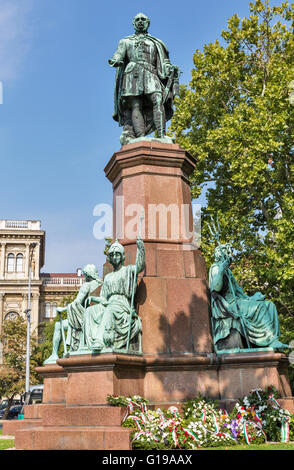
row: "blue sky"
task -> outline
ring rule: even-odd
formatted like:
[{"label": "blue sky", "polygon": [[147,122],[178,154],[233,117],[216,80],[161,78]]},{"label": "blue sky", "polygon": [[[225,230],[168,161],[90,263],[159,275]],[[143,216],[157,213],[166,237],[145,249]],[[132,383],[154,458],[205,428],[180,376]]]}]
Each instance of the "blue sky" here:
[{"label": "blue sky", "polygon": [[105,258],[103,254],[104,242],[94,238],[93,227],[97,217],[93,216],[94,207],[101,203],[112,204],[112,186],[104,175],[104,168],[114,152],[120,148],[119,138],[121,130],[112,118],[114,77],[115,71],[106,63],[115,50],[120,38],[133,33],[131,20],[140,10],[151,18],[150,33],[164,41],[169,49],[171,62],[179,65],[182,71],[181,83],[189,83],[193,63],[191,59],[196,48],[202,50],[204,44],[215,41],[227,24],[227,19],[235,13],[242,17],[249,15],[248,0],[222,0],[150,1],[48,0],[0,0],[0,80],[3,85],[3,102],[0,106],[0,156],[1,160],[0,219],[40,219],[46,234],[46,258],[43,272],[72,272],[88,263],[95,263],[101,273]]}]

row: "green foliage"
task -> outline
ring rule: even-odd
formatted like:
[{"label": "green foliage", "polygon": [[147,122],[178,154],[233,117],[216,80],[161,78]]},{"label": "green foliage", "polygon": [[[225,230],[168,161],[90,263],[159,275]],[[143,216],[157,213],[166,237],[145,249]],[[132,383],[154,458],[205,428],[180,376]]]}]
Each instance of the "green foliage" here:
[{"label": "green foliage", "polygon": [[199,392],[196,397],[192,400],[187,400],[181,407],[185,418],[191,417],[193,413],[193,406],[201,402],[205,402],[211,406],[211,409],[215,409],[218,405],[218,402],[209,398],[202,396],[200,392]]},{"label": "green foliage", "polygon": [[[25,389],[26,359],[26,345],[27,327],[25,318],[20,317],[14,320],[6,320],[3,324],[2,331],[0,335],[0,341],[3,346],[3,361],[0,367],[0,396],[8,398],[10,405],[14,396],[20,394],[24,393]],[[42,359],[40,349],[37,340],[37,336],[32,331],[30,346],[30,384],[37,384],[42,383],[42,379],[38,375],[34,369],[42,364]]]},{"label": "green foliage", "polygon": [[104,254],[107,256],[109,250],[114,241],[112,238],[113,237],[105,237],[105,240],[106,244],[105,242]]},{"label": "green foliage", "polygon": [[130,403],[131,402],[136,404],[139,405],[142,403],[149,404],[148,400],[140,396],[127,397],[119,395],[112,395],[108,394],[106,398],[108,403],[113,406],[122,407],[127,407]]},{"label": "green foliage", "polygon": [[250,17],[240,19],[237,14],[228,20],[228,28],[221,33],[222,40],[204,46],[203,51],[196,50],[193,58],[194,64],[190,86],[181,86],[170,131],[179,144],[197,158],[197,166],[191,178],[192,196],[196,198],[206,189],[206,205],[203,209],[202,220],[202,247],[208,266],[212,264],[214,247],[206,223],[211,215],[218,215],[222,230],[221,242],[232,242],[235,254],[234,274],[248,295],[252,295],[258,289],[277,305],[281,321],[282,341],[294,340],[294,223],[294,178],[294,108],[289,102],[288,87],[294,76],[294,5],[287,2],[271,7],[268,0],[250,3]]}]

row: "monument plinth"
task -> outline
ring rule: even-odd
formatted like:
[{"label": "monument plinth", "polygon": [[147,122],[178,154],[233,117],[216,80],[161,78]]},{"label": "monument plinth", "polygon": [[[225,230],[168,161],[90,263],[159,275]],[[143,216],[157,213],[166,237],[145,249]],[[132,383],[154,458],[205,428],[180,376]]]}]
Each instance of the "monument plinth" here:
[{"label": "monument plinth", "polygon": [[[283,354],[272,351],[257,351],[216,355],[214,351],[210,323],[210,306],[206,264],[200,250],[193,242],[193,223],[189,182],[188,177],[197,164],[194,158],[177,145],[151,141],[144,141],[124,146],[113,155],[105,169],[106,175],[113,185],[114,233],[119,239],[125,250],[125,265],[134,264],[136,255],[136,236],[140,211],[144,209],[144,222],[142,232],[146,255],[145,269],[139,276],[134,305],[142,322],[142,354],[110,353],[75,355],[58,360],[56,365],[47,365],[37,370],[44,378],[43,404],[25,407],[25,418],[22,422],[4,423],[4,432],[16,434],[16,449],[129,449],[129,430],[119,427],[123,416],[121,409],[107,406],[106,394],[119,395],[142,395],[150,401],[150,405],[167,407],[195,397],[197,393],[219,400],[224,407],[230,408],[235,401],[253,388],[275,385],[282,397],[280,404],[293,412],[293,405],[287,370],[287,360]],[[162,207],[165,211],[154,218],[154,208]],[[173,216],[166,211],[168,207],[174,210]],[[133,229],[134,235],[133,240],[128,236]],[[124,236],[119,238],[120,229]],[[158,224],[164,218],[164,225]]]},{"label": "monument plinth", "polygon": [[196,165],[196,161],[192,156],[177,145],[143,141],[123,146],[121,150],[115,153],[106,167],[105,172],[113,187],[114,238],[118,238],[125,248],[126,264],[133,263],[136,255],[136,241],[134,237],[137,232],[138,216],[143,207],[144,217],[142,235],[146,252],[145,271],[141,274],[136,296],[138,312],[142,320],[143,333],[142,338],[144,355],[156,355],[163,354],[168,355],[189,354],[213,352],[210,329],[209,306],[207,284],[207,272],[205,262],[200,250],[193,242],[193,221],[189,177]]}]

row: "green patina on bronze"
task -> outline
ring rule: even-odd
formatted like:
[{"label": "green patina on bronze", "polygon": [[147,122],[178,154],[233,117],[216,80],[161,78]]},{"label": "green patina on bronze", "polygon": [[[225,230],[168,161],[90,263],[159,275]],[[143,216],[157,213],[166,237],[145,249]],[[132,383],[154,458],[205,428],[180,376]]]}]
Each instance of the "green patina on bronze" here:
[{"label": "green patina on bronze", "polygon": [[178,92],[180,71],[178,67],[170,63],[168,49],[162,41],[148,34],[148,28],[150,24],[150,19],[142,13],[138,13],[132,21],[136,33],[120,40],[117,49],[112,58],[108,61],[111,66],[117,68],[114,95],[114,110],[113,117],[123,128],[121,139],[122,144],[130,143],[155,131],[158,139],[164,142],[173,142],[170,138],[166,137],[166,122],[173,116],[173,99]]},{"label": "green patina on bronze", "polygon": [[230,244],[221,244],[219,240],[220,232],[214,225],[214,231],[213,236],[217,240],[218,245],[215,250],[215,262],[211,267],[209,273],[209,286],[211,294],[212,328],[214,343],[216,351],[228,351],[235,352],[239,350],[262,348],[280,349],[288,346],[279,341],[280,333],[279,323],[277,311],[273,302],[266,300],[264,295],[258,292],[251,296],[246,295],[239,285],[230,269],[230,265],[232,261],[232,249]]},{"label": "green patina on bronze", "polygon": [[[59,314],[67,310],[67,319],[56,322],[53,339],[53,349],[51,355],[43,364],[55,364],[58,359],[58,350],[63,336],[64,342],[65,356],[92,353],[119,352],[141,354],[141,337],[142,329],[141,322],[134,305],[134,298],[137,286],[137,276],[145,268],[145,249],[140,234],[137,239],[137,249],[136,264],[124,266],[124,247],[117,241],[112,244],[108,252],[108,259],[115,270],[105,276],[104,281],[100,279],[95,265],[88,265],[84,268],[85,282],[80,289],[75,301],[63,308],[59,307],[57,310]],[[101,292],[99,297],[90,296],[102,284]],[[64,331],[67,331],[66,341]],[[67,346],[69,350],[67,355]],[[90,305],[92,303],[97,305]]]},{"label": "green patina on bronze", "polygon": [[145,268],[145,250],[143,240],[138,236],[137,243],[137,249],[136,264],[132,265],[124,266],[124,247],[116,241],[111,247],[108,253],[108,259],[115,270],[105,276],[101,292],[99,297],[89,297],[88,302],[96,303],[96,305],[90,306],[86,309],[85,316],[84,332],[86,345],[90,351],[97,352],[107,352],[124,350],[138,353],[142,353],[140,340],[142,330],[141,321],[134,307],[134,296],[137,286],[137,276]]},{"label": "green patina on bronze", "polygon": [[[57,312],[60,317],[60,321],[55,324],[53,339],[53,346],[52,353],[48,359],[43,364],[55,364],[58,358],[58,352],[61,340],[63,337],[65,356],[67,353],[67,348],[69,348],[69,353],[76,351],[83,346],[83,332],[84,316],[88,298],[103,282],[101,278],[99,277],[97,269],[94,265],[88,265],[82,270],[86,280],[81,287],[75,300],[65,307],[58,307]],[[67,319],[63,320],[61,318],[61,313],[67,311]],[[67,330],[67,334],[66,341],[64,334]]]}]

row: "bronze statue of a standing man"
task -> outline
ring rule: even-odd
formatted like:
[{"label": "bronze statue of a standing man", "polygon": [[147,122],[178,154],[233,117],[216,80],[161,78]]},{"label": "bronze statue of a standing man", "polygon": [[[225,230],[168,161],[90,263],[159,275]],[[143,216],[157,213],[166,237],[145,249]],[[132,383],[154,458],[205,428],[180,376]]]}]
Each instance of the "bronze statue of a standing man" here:
[{"label": "bronze statue of a standing man", "polygon": [[117,67],[115,86],[114,107],[113,117],[123,128],[121,139],[122,144],[129,143],[135,139],[144,137],[155,130],[159,139],[170,142],[169,138],[165,137],[166,123],[173,115],[173,100],[178,91],[179,79],[179,68],[170,63],[168,50],[163,42],[147,33],[150,23],[150,19],[142,13],[138,13],[132,21],[136,33],[120,40],[117,50],[109,61],[110,66]]}]

